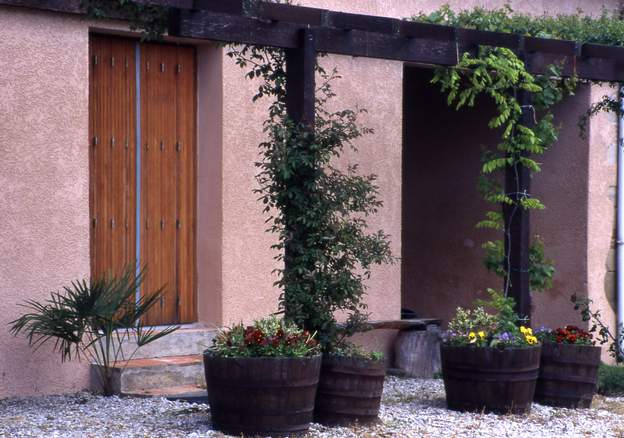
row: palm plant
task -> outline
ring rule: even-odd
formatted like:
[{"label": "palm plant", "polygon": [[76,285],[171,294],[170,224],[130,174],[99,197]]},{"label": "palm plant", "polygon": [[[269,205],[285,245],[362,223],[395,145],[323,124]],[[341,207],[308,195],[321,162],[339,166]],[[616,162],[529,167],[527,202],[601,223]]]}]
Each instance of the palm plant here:
[{"label": "palm plant", "polygon": [[[72,281],[71,286],[64,287],[62,292],[52,292],[47,300],[41,302],[29,300],[21,305],[30,311],[10,323],[12,334],[25,333],[31,346],[37,349],[42,345],[54,341],[54,350],[61,353],[62,361],[86,357],[97,366],[102,391],[106,396],[114,393],[112,374],[114,368],[119,364],[123,368],[136,353],[139,348],[167,335],[175,331],[177,327],[169,327],[157,331],[151,327],[146,327],[143,320],[147,313],[159,300],[163,292],[163,287],[152,293],[144,293],[140,298],[135,299],[137,291],[143,282],[145,274],[144,268],[137,273],[131,265],[119,276],[109,275],[94,279]],[[134,345],[130,353],[124,351],[124,343]]]}]

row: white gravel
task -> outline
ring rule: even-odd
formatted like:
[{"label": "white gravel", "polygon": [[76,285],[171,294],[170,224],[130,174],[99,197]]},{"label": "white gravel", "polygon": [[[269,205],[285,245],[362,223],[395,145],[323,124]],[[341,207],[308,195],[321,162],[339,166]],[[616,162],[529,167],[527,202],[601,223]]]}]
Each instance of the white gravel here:
[{"label": "white gravel", "polygon": [[[499,416],[491,414],[471,414],[454,412],[445,408],[443,387],[441,380],[418,380],[387,377],[380,424],[371,427],[327,428],[313,423],[309,437],[565,437],[624,437],[624,398],[597,398],[592,409],[580,410],[559,409],[536,405],[529,416]],[[224,435],[211,430],[208,407],[204,405],[168,401],[163,399],[105,398],[85,393],[74,395],[0,400],[0,437],[219,437]]]}]

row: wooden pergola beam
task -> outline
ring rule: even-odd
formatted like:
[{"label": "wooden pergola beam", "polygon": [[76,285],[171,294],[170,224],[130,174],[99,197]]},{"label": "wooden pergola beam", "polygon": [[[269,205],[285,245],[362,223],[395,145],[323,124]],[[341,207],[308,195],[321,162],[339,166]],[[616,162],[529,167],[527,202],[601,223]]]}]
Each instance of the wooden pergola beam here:
[{"label": "wooden pergola beam", "polygon": [[[309,27],[315,30],[317,37],[317,51],[326,53],[393,60],[410,63],[449,66],[455,65],[464,52],[472,52],[479,45],[506,47],[519,53],[525,50],[532,58],[530,71],[535,74],[547,73],[550,65],[554,63],[563,65],[562,75],[567,76],[575,75],[588,79],[600,81],[624,81],[624,48],[587,44],[580,46],[572,41],[543,39],[496,32],[486,32],[382,18],[371,22],[368,16],[330,12],[317,9],[291,6],[266,4],[255,11],[256,16],[222,14],[211,10],[181,10],[175,17],[170,28],[170,33],[179,37],[271,46],[287,49],[296,47],[298,31]],[[587,53],[600,56],[587,57]],[[362,30],[369,27],[376,31]]]},{"label": "wooden pergola beam", "polygon": [[[393,18],[337,12],[315,8],[260,2],[250,9],[245,7],[245,0],[134,0],[143,3],[171,8],[170,35],[175,36],[245,44],[254,44],[285,48],[296,48],[298,31],[310,27],[317,32],[317,51],[345,55],[378,58],[419,64],[454,65],[463,53],[472,51],[479,45],[506,47],[517,52],[525,51],[532,56],[531,72],[535,74],[546,73],[548,66],[554,63],[562,64],[564,76],[576,75],[582,78],[600,81],[624,81],[624,48],[594,44],[580,45],[573,41],[527,37],[507,33],[482,31],[401,20]],[[59,12],[82,14],[87,13],[80,0],[0,0],[0,4]]]}]

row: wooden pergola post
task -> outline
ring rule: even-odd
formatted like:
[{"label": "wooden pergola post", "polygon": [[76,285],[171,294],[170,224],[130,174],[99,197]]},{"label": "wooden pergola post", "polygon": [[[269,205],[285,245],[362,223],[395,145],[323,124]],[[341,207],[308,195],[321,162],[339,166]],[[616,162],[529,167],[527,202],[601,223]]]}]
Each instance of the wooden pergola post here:
[{"label": "wooden pergola post", "polygon": [[[298,47],[286,49],[286,108],[288,117],[297,125],[313,131],[315,120],[315,92],[316,88],[315,75],[316,58],[315,35],[314,30],[304,29],[300,31]],[[296,255],[288,239],[285,243],[284,258],[286,272],[288,273],[290,263]],[[297,229],[288,229],[288,234],[294,236],[301,232]],[[295,216],[301,212],[293,212]],[[283,214],[289,214],[288,209]],[[287,219],[286,223],[293,223]]]},{"label": "wooden pergola post", "polygon": [[[505,267],[507,274],[504,285],[507,295],[515,300],[517,313],[522,317],[528,318],[526,324],[530,324],[531,310],[531,302],[529,276],[530,221],[530,212],[519,205],[519,200],[530,195],[530,171],[524,166],[516,162],[514,166],[507,166],[505,176],[505,192],[515,203],[510,205],[504,203],[503,208],[505,231],[504,241],[505,245]],[[519,99],[521,103],[523,112],[522,121],[523,125],[530,128],[534,127],[535,117],[531,94],[525,91],[520,91]],[[522,155],[528,157],[528,152]]]},{"label": "wooden pergola post", "polygon": [[286,49],[286,103],[288,116],[297,124],[303,123],[311,128],[314,126],[315,114],[315,71],[316,59],[315,34],[313,30],[305,29],[300,31],[300,47],[290,49]]}]

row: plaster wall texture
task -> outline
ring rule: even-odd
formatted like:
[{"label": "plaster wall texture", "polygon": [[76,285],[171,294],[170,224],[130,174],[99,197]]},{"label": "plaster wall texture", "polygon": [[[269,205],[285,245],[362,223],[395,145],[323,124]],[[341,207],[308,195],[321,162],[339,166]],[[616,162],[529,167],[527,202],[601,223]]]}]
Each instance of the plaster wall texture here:
[{"label": "plaster wall texture", "polygon": [[[593,309],[601,309],[603,322],[613,329],[616,325],[615,310],[616,312],[614,262],[615,220],[615,187],[617,183],[617,118],[612,114],[601,113],[592,119],[590,127],[588,158],[589,163],[588,168],[589,177],[588,192],[587,259],[588,270],[587,291],[588,297],[594,301]],[[606,86],[600,87],[592,87],[592,100],[597,101],[604,95],[614,95],[614,90]],[[603,347],[603,360],[611,360]]]},{"label": "plaster wall texture", "polygon": [[[0,144],[2,159],[0,166],[0,197],[1,203],[0,253],[0,328],[20,314],[17,303],[27,298],[41,299],[70,280],[89,274],[88,163],[88,21],[75,17],[2,7],[0,11],[0,64],[4,66],[0,74]],[[222,274],[220,278],[206,279],[203,294],[215,294],[220,307],[200,310],[202,321],[224,324],[261,317],[276,310],[278,293],[269,274],[276,266],[270,246],[275,241],[265,230],[264,216],[254,193],[258,143],[263,139],[261,128],[267,110],[263,103],[250,104],[256,84],[246,80],[232,61],[225,57],[221,69],[204,67],[205,79],[223,76],[222,86],[202,88],[200,76],[200,96],[212,96],[215,111],[223,113],[223,124],[203,146],[209,150],[221,143],[221,153],[209,167],[222,176],[214,189],[221,198],[222,211],[199,210],[200,219],[222,225],[222,229],[205,238],[201,245],[215,245],[215,249],[199,255],[199,260]],[[401,86],[403,70],[401,63],[335,56],[329,56],[323,62],[337,65],[344,77],[336,86],[340,106],[357,104],[372,111],[363,121],[376,130],[376,134],[358,142],[359,155],[347,154],[342,163],[361,162],[363,171],[377,172],[385,207],[371,222],[373,228],[381,227],[392,235],[395,254],[401,254]],[[0,333],[0,396],[76,391],[87,386],[87,367],[77,363],[59,364],[58,356],[45,347],[34,354],[23,339],[14,339],[4,328]],[[443,1],[337,0],[304,0],[302,5],[406,18],[418,10],[430,11],[442,5]],[[400,271],[397,265],[376,269],[371,280],[368,301],[373,318],[397,317],[400,304]],[[526,1],[515,0],[510,3],[515,9],[533,12],[575,12],[578,6],[590,13],[598,13],[603,5],[615,8],[617,1]],[[452,1],[451,7],[502,6],[502,1]],[[199,187],[214,184],[215,174],[199,174]],[[200,108],[200,125],[209,130],[213,122]],[[596,243],[596,260],[604,262],[599,235],[589,243]],[[597,180],[596,199],[602,199],[604,189]],[[97,28],[121,28],[99,22]],[[601,277],[594,283],[604,292]],[[600,177],[601,165],[597,165],[595,174]]]},{"label": "plaster wall texture", "polygon": [[78,18],[0,7],[0,195],[0,332],[0,397],[77,391],[87,386],[88,377],[86,365],[75,363],[61,364],[59,355],[46,346],[34,353],[23,337],[15,338],[8,333],[8,323],[24,312],[16,303],[29,299],[42,299],[74,278],[83,278],[89,275],[88,97],[88,32],[84,21]]}]

